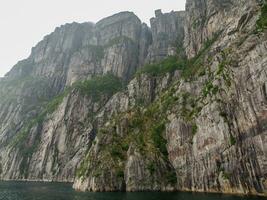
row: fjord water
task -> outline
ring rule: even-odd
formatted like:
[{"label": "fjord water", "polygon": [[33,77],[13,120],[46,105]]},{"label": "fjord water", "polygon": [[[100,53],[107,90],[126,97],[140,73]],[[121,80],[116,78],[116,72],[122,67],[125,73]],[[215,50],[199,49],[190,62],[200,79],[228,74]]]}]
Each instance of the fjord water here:
[{"label": "fjord water", "polygon": [[141,193],[92,193],[88,192],[84,193],[74,191],[71,186],[71,184],[55,183],[45,183],[5,182],[0,182],[0,200],[262,200],[266,198],[260,197],[253,197],[235,196],[227,195],[211,194],[189,193],[183,193],[179,192],[175,193],[145,192]]}]

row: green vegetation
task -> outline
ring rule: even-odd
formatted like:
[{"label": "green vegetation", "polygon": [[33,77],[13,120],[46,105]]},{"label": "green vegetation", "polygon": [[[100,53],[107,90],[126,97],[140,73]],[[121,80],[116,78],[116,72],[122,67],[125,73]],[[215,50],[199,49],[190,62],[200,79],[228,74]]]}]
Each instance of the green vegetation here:
[{"label": "green vegetation", "polygon": [[61,95],[57,96],[48,103],[46,105],[43,110],[36,118],[32,120],[27,124],[22,129],[12,140],[10,144],[10,145],[13,149],[15,147],[20,149],[20,153],[23,158],[21,163],[20,166],[20,170],[21,174],[27,177],[28,173],[28,163],[32,155],[36,150],[39,144],[40,140],[40,136],[38,133],[35,137],[34,142],[33,144],[29,146],[24,143],[29,139],[29,137],[32,130],[35,126],[39,126],[45,119],[47,115],[53,113],[62,102],[65,96],[68,94],[69,90],[67,88]]},{"label": "green vegetation", "polygon": [[152,132],[151,136],[154,144],[157,149],[159,149],[159,150],[162,154],[163,155],[166,157],[168,156],[167,147],[166,149],[167,141],[163,136],[163,132],[164,132],[166,128],[165,127],[165,122],[162,122],[156,125],[152,128]]},{"label": "green vegetation", "polygon": [[104,95],[110,97],[117,92],[123,89],[123,85],[121,80],[117,77],[111,74],[106,74],[106,75],[94,77],[92,79],[76,83],[74,87],[75,88],[79,90],[82,94],[87,95],[92,97],[93,101],[98,101]]},{"label": "green vegetation", "polygon": [[147,168],[150,173],[150,175],[153,175],[155,173],[156,169],[155,163],[151,161],[147,166]]},{"label": "green vegetation", "polygon": [[83,176],[83,178],[89,175],[87,175],[88,172],[88,168],[90,163],[90,159],[89,154],[90,156],[89,152],[83,160],[80,166],[79,167],[78,169],[77,167],[76,173],[75,173],[77,177],[82,178]]},{"label": "green vegetation", "polygon": [[[48,115],[54,112],[62,102],[65,96],[69,94],[70,90],[75,89],[79,90],[82,94],[86,95],[90,95],[95,102],[100,99],[102,95],[111,96],[118,91],[122,89],[122,81],[118,78],[110,74],[106,75],[92,78],[91,80],[86,81],[77,83],[71,88],[66,89],[64,92],[54,98],[44,105],[41,113],[28,123],[24,125],[20,132],[13,138],[9,145],[13,148],[14,147],[19,148],[22,157],[22,161],[20,165],[20,171],[23,176],[26,177],[28,176],[28,167],[30,159],[32,155],[36,150],[38,146],[40,141],[39,134],[36,135],[34,139],[34,143],[30,145],[27,145],[26,142],[29,138],[31,133],[34,133],[33,128],[37,127],[46,119]],[[112,156],[116,157],[123,158],[123,155],[119,152],[124,150],[128,147],[123,146],[118,149],[114,148],[111,152]],[[26,81],[32,84],[33,80],[26,77],[22,80],[25,82]]]},{"label": "green vegetation", "polygon": [[[205,57],[206,53],[218,38],[221,33],[222,32],[217,32],[219,33],[214,34],[212,38],[207,40],[204,44],[202,48],[199,52],[198,55],[193,58],[189,60],[182,56],[171,56],[158,63],[150,64],[146,65],[139,70],[138,70],[136,74],[138,75],[142,74],[146,74],[154,76],[160,76],[173,72],[177,70],[181,70],[182,78],[189,81],[199,76],[201,76],[205,75],[205,68],[203,65],[204,59],[204,55]],[[180,51],[180,48],[177,50]],[[178,53],[181,54],[181,52]]]},{"label": "green vegetation", "polygon": [[235,145],[236,144],[236,140],[232,134],[230,134],[230,142],[231,146]]},{"label": "green vegetation", "polygon": [[[98,145],[99,149],[97,160],[95,160],[94,152],[88,151],[86,158],[82,162],[80,166],[76,171],[76,176],[83,179],[89,176],[100,177],[103,172],[107,171],[114,174],[120,181],[124,179],[124,170],[127,151],[129,147],[127,143],[124,138],[114,133],[109,133],[114,130],[113,129],[101,129],[101,133],[98,134],[98,137],[101,138],[101,142],[105,143],[96,143],[93,145]],[[107,145],[104,138],[108,138],[109,143]]]},{"label": "green vegetation", "polygon": [[[216,70],[212,72],[207,67],[207,78],[203,85],[202,84],[202,89],[200,93],[196,96],[188,92],[182,92],[176,93],[175,84],[178,88],[179,83],[173,83],[174,87],[170,87],[161,97],[159,102],[153,106],[153,109],[148,109],[147,113],[149,113],[150,117],[153,117],[153,113],[157,113],[163,117],[167,110],[174,109],[179,112],[179,117],[181,117],[187,122],[191,124],[192,132],[193,136],[197,133],[198,127],[194,121],[201,111],[203,107],[210,103],[214,101],[220,102],[218,94],[226,91],[224,90],[231,87],[231,71],[229,67],[232,63],[231,59],[227,58],[230,53],[230,50],[226,50],[221,52],[221,61],[218,65]],[[161,124],[158,121],[157,124]]]},{"label": "green vegetation", "polygon": [[111,157],[115,158],[124,159],[124,155],[123,152],[125,152],[125,151],[120,144],[115,144],[117,145],[112,145],[110,153],[111,155]]},{"label": "green vegetation", "polygon": [[117,169],[117,174],[116,174],[118,178],[122,178],[123,180],[124,176],[124,171],[120,169],[118,171]]},{"label": "green vegetation", "polygon": [[[47,115],[53,113],[63,101],[64,97],[68,95],[71,89],[72,88],[67,88],[64,92],[59,95],[55,97],[44,106],[41,113],[28,123],[22,129],[13,139],[10,144],[13,147],[21,146],[23,156],[24,155],[31,155],[35,148],[36,147],[24,148],[24,143],[28,137],[33,127],[43,122]],[[116,77],[112,75],[108,74],[104,76],[92,78],[91,80],[86,81],[77,83],[74,87],[80,90],[82,94],[90,95],[96,100],[103,94],[110,96],[122,88],[122,82]],[[32,82],[32,79],[27,78],[26,81]]]},{"label": "green vegetation", "polygon": [[[70,88],[68,88],[64,90],[64,92],[59,95],[55,97],[46,105],[42,114],[43,116],[49,114],[53,113],[63,101],[64,98],[69,94],[70,90]],[[40,121],[42,121],[41,119]]]},{"label": "green vegetation", "polygon": [[[154,76],[161,76],[167,73],[171,73],[177,70],[181,71],[182,78],[187,81],[193,81],[196,77],[207,75],[207,81],[205,82],[198,98],[191,94],[183,91],[176,94],[176,87],[180,83],[175,83],[166,92],[162,94],[161,98],[148,106],[147,109],[142,110],[134,108],[128,112],[114,117],[113,121],[108,125],[100,130],[98,136],[102,138],[103,144],[97,144],[96,140],[93,145],[99,145],[100,162],[91,161],[92,156],[87,156],[77,171],[78,177],[86,177],[91,171],[87,168],[90,164],[94,165],[94,170],[92,173],[95,177],[102,175],[97,169],[113,168],[118,178],[123,178],[124,174],[123,169],[127,155],[130,146],[141,153],[141,155],[150,160],[163,159],[168,160],[167,141],[165,138],[165,133],[167,120],[167,112],[174,108],[185,121],[191,124],[192,133],[192,137],[197,133],[198,129],[195,119],[202,109],[207,103],[207,99],[215,97],[217,93],[223,90],[221,85],[215,84],[219,80],[224,80],[225,85],[231,87],[231,82],[230,73],[228,69],[229,62],[225,53],[222,54],[223,61],[219,64],[216,72],[212,73],[204,65],[204,59],[208,50],[217,39],[220,33],[217,33],[211,40],[207,40],[205,44],[197,56],[189,60],[172,56],[156,64],[147,65],[137,72],[137,76],[144,73]],[[81,94],[91,96],[94,102],[101,100],[102,97],[110,97],[117,92],[123,89],[123,85],[121,80],[112,74],[108,74],[103,76],[93,77],[92,79],[76,83],[73,87],[78,90]],[[24,143],[28,137],[32,128],[42,122],[48,114],[53,113],[62,102],[64,98],[69,91],[68,90],[56,97],[46,105],[44,111],[28,124],[15,139],[12,144],[14,146],[21,145],[23,160],[21,164],[21,173],[27,174],[27,167],[29,159],[36,148],[39,142],[38,138],[30,148],[26,147]],[[127,119],[127,130],[124,131],[124,136],[121,136],[116,133],[116,125],[120,123],[123,119]],[[177,177],[173,170],[166,172],[165,177],[169,183],[177,184]],[[148,171],[152,174],[157,170],[157,163],[151,161],[147,167]],[[116,38],[107,45],[112,46],[124,40],[128,40],[128,38]],[[102,58],[103,48],[95,49],[96,56],[98,59]],[[230,141],[232,145],[236,143],[235,139],[232,135]],[[140,99],[140,105],[144,101]]]},{"label": "green vegetation", "polygon": [[227,116],[228,116],[226,112],[222,111],[218,114],[225,120],[223,121],[227,122]]},{"label": "green vegetation", "polygon": [[[123,178],[123,170],[125,167],[127,157],[127,153],[129,150],[130,145],[131,149],[140,153],[144,159],[148,161],[146,168],[152,176],[157,171],[160,164],[157,160],[163,159],[167,161],[168,152],[166,147],[167,143],[166,139],[164,138],[165,126],[165,122],[161,119],[163,116],[156,104],[151,104],[146,111],[145,111],[137,107],[125,113],[121,113],[113,118],[110,124],[102,128],[97,137],[104,143],[95,144],[100,147],[97,159],[101,158],[101,162],[94,166],[93,172],[96,168],[101,170],[111,168],[115,170],[118,178]],[[93,174],[91,166],[96,161],[90,161],[85,159],[85,160],[81,166],[77,171],[78,176],[83,178]],[[128,125],[123,136],[119,135],[116,131],[116,126],[119,126],[123,120],[126,120]],[[170,175],[170,171],[167,170],[165,175],[165,180],[171,184],[175,183],[176,176]],[[92,155],[87,157],[93,158]]]},{"label": "green vegetation", "polygon": [[194,136],[197,132],[198,128],[198,127],[195,123],[192,125],[192,132]]},{"label": "green vegetation", "polygon": [[171,56],[158,63],[145,65],[145,66],[140,69],[137,73],[137,75],[144,74],[148,74],[153,76],[157,76],[164,75],[169,72],[173,72],[176,70],[183,70],[186,66],[186,60],[180,59],[182,60],[178,60],[175,56]]},{"label": "green vegetation", "polygon": [[204,25],[206,21],[206,18],[201,17],[203,18],[199,19],[195,19],[192,24],[193,29],[196,29],[201,26],[205,26]]},{"label": "green vegetation", "polygon": [[205,66],[204,65],[204,59],[206,55],[207,52],[218,38],[221,34],[221,31],[220,31],[216,33],[215,33],[211,39],[206,39],[208,40],[204,43],[202,48],[196,56],[191,59],[187,61],[186,66],[182,72],[182,76],[185,80],[190,81],[194,80],[195,79],[200,76],[202,76],[206,74],[207,67]]},{"label": "green vegetation", "polygon": [[212,81],[213,80],[208,80],[204,86],[203,90],[202,90],[204,98],[205,97],[215,95],[216,95],[219,89],[219,86],[213,84]]},{"label": "green vegetation", "polygon": [[[177,87],[179,87],[180,81],[173,83],[173,85],[161,95],[159,99],[142,109],[144,103],[144,99],[138,99],[137,106],[126,112],[115,115],[106,127],[102,127],[97,136],[99,141],[104,143],[94,143],[100,148],[97,158],[102,160],[94,166],[96,161],[87,159],[90,157],[92,159],[93,155],[88,156],[77,171],[78,177],[86,177],[90,174],[94,176],[96,169],[107,169],[111,167],[116,171],[118,177],[123,177],[123,172],[129,148],[139,152],[145,158],[149,161],[146,167],[151,175],[158,170],[158,165],[157,160],[162,159],[168,161],[167,141],[165,135],[168,111],[175,109],[178,115],[191,125],[192,139],[198,130],[195,119],[206,104],[208,100],[215,96],[220,91],[222,86],[215,85],[216,80],[228,80],[229,71],[228,70],[228,63],[226,55],[222,55],[222,62],[216,71],[211,73],[209,68],[205,68],[203,65],[206,53],[220,34],[216,34],[213,39],[207,41],[201,51],[196,57],[189,60],[176,57],[170,57],[159,63],[145,66],[137,72],[137,76],[143,73],[154,76],[161,76],[167,73],[173,72],[180,69],[183,79],[190,81],[199,76],[207,75],[207,82],[203,83],[203,88],[198,97],[195,96],[185,91],[181,91],[177,94]],[[106,85],[102,83],[107,81],[97,78],[75,86],[83,93],[89,95],[100,96],[99,94],[107,92],[103,89],[110,85],[118,85],[112,90],[115,92],[121,88],[119,82],[115,81],[119,84],[109,84],[115,80],[109,77]],[[172,168],[164,174],[166,182],[173,184],[177,184],[177,176]],[[116,130],[123,120],[127,121],[127,127],[124,131],[123,136],[119,135]],[[102,82],[99,85],[94,82]],[[191,142],[191,137],[188,141]]]},{"label": "green vegetation", "polygon": [[223,172],[222,176],[224,180],[230,180],[231,174],[224,171]]},{"label": "green vegetation", "polygon": [[44,121],[44,120],[48,113],[49,114],[53,113],[62,102],[65,96],[68,94],[69,90],[70,89],[66,89],[63,93],[57,96],[48,103],[46,105],[43,110],[36,118],[32,120],[26,125],[24,127],[16,136],[12,141],[11,144],[12,147],[18,146],[23,144],[23,143],[26,139],[30,133],[32,128],[40,123]]},{"label": "green vegetation", "polygon": [[261,9],[261,13],[259,17],[259,18],[256,23],[256,27],[257,33],[262,32],[267,29],[267,5],[266,1],[262,4]]},{"label": "green vegetation", "polygon": [[[221,61],[218,65],[216,70],[212,73],[210,68],[203,68],[204,56],[206,52],[218,37],[219,33],[214,36],[213,40],[208,40],[198,55],[194,58],[188,61],[187,62],[187,67],[182,70],[182,77],[186,80],[192,80],[198,76],[200,76],[204,74],[208,77],[202,86],[202,90],[198,96],[195,96],[187,92],[175,93],[176,89],[173,87],[179,85],[179,83],[173,83],[174,86],[169,88],[161,97],[160,102],[156,103],[152,106],[150,106],[146,113],[148,114],[150,118],[154,117],[155,113],[157,113],[164,118],[164,114],[168,110],[175,108],[179,111],[179,116],[192,125],[192,134],[195,135],[198,128],[194,120],[199,114],[204,106],[214,101],[220,101],[218,94],[226,91],[224,90],[231,87],[231,71],[229,67],[232,65],[232,61],[228,57],[230,50],[226,50],[221,52]],[[148,68],[143,69],[143,72],[150,73],[152,71],[154,75],[159,74],[157,70],[155,72],[152,67],[147,70]],[[160,121],[157,121],[156,124],[160,124]],[[174,58],[172,58],[172,63],[173,63]],[[155,142],[157,147],[158,142]],[[154,140],[157,141],[158,137]]]},{"label": "green vegetation", "polygon": [[177,178],[176,174],[174,170],[170,170],[167,174],[167,182],[173,185],[177,184]]}]

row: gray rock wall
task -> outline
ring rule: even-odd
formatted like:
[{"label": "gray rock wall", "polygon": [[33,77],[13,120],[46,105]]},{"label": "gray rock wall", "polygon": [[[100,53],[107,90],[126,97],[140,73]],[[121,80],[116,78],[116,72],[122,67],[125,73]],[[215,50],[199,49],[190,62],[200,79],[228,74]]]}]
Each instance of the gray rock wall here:
[{"label": "gray rock wall", "polygon": [[[75,23],[65,25],[58,28],[32,49],[30,57],[18,63],[0,82],[0,179],[55,181],[74,182],[74,188],[83,191],[172,191],[176,190],[266,195],[267,188],[266,109],[266,62],[267,55],[266,32],[256,33],[256,22],[260,13],[260,3],[255,0],[219,0],[187,0],[186,11],[166,13],[157,10],[151,21],[151,28],[144,24],[131,12],[123,12],[104,19],[96,24],[88,23],[81,24]],[[125,89],[111,96],[101,95],[96,102],[93,96],[84,94],[72,85],[78,81],[90,79],[110,72],[125,81]],[[155,63],[169,56],[181,57],[181,53],[192,59],[186,67],[192,75],[190,79],[180,70],[163,74],[139,74],[134,76],[136,70],[149,63]],[[65,90],[64,96],[58,96]],[[46,105],[50,106],[47,112]]]},{"label": "gray rock wall", "polygon": [[96,105],[90,98],[74,91],[64,97],[58,109],[44,116],[42,114],[47,104],[58,95],[78,81],[90,79],[91,77],[111,73],[121,78],[126,82],[130,80],[138,68],[145,64],[149,49],[153,42],[150,28],[144,24],[132,12],[122,12],[106,18],[96,24],[90,23],[73,23],[64,25],[57,28],[34,47],[30,56],[13,67],[11,71],[1,80],[0,89],[0,120],[1,178],[6,179],[72,181],[74,180],[76,169],[95,136],[95,123],[92,118],[108,99],[104,99]]}]

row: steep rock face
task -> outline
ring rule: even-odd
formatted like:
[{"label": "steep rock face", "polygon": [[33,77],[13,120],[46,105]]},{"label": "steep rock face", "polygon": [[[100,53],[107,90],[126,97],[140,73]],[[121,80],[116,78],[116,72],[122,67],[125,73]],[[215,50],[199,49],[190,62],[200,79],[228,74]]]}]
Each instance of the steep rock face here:
[{"label": "steep rock face", "polygon": [[[266,111],[266,99],[265,94],[266,76],[264,72],[266,68],[266,33],[255,35],[255,26],[258,16],[259,4],[255,1],[233,1],[231,7],[227,7],[229,1],[222,2],[212,1],[187,1],[187,7],[190,11],[193,7],[196,12],[188,12],[188,18],[201,16],[201,20],[205,19],[205,23],[199,26],[197,31],[193,31],[194,27],[187,27],[185,42],[188,56],[194,56],[201,48],[201,44],[214,33],[221,32],[216,37],[216,41],[210,51],[206,56],[206,61],[202,64],[209,66],[212,73],[189,83],[185,82],[179,88],[178,92],[187,91],[190,98],[199,97],[202,102],[197,101],[197,105],[201,108],[196,117],[193,125],[174,112],[169,115],[170,122],[167,126],[168,149],[170,161],[176,170],[179,190],[236,193],[246,193],[266,195]],[[208,94],[208,99],[201,97]],[[222,73],[224,67],[225,72]]]},{"label": "steep rock face", "polygon": [[186,10],[185,37],[185,43],[184,45],[188,56],[191,57],[195,56],[199,51],[204,43],[222,30],[226,30],[229,35],[233,34],[238,31],[242,30],[244,27],[255,13],[255,7],[257,7],[260,2],[253,0],[246,1],[240,0],[236,1],[232,0],[225,0],[221,1],[217,0],[202,0],[198,1],[192,0],[188,0],[186,3]]},{"label": "steep rock face", "polygon": [[[139,62],[139,44],[141,40],[142,25],[139,19],[132,13],[127,12],[125,13],[120,13],[104,20],[95,25],[91,23],[78,24],[78,23],[67,24],[58,28],[51,34],[45,37],[37,46],[33,48],[29,58],[20,62],[2,79],[0,87],[1,99],[0,103],[1,113],[1,143],[3,163],[8,163],[1,165],[3,169],[1,176],[4,179],[10,179],[53,180],[72,181],[74,177],[74,173],[79,159],[75,157],[77,149],[88,143],[87,138],[80,139],[82,136],[82,128],[74,128],[79,122],[83,123],[83,115],[75,118],[74,110],[82,110],[79,114],[83,113],[87,117],[89,112],[85,106],[81,104],[75,105],[82,99],[71,98],[64,108],[52,117],[53,121],[42,124],[38,123],[30,129],[28,148],[37,145],[29,152],[19,152],[15,145],[12,145],[24,132],[34,118],[39,119],[40,114],[47,103],[66,88],[78,80],[90,79],[90,77],[107,73],[112,73],[126,80],[130,78],[138,66]],[[71,147],[70,151],[63,145]],[[31,153],[31,158],[28,157],[27,153]],[[142,52],[147,48],[144,45]],[[64,149],[59,151],[58,146]],[[70,141],[75,142],[70,145]]]},{"label": "steep rock face", "polygon": [[131,12],[123,12],[102,20],[96,24],[90,23],[79,24],[75,23],[69,24],[59,27],[34,47],[29,58],[20,62],[0,81],[0,99],[1,157],[0,162],[1,178],[6,180],[13,179],[68,181],[74,181],[76,168],[88,150],[95,136],[97,127],[100,122],[96,122],[95,116],[108,99],[101,99],[97,102],[92,101],[92,97],[83,94],[75,89],[68,90],[75,82],[90,79],[95,76],[111,73],[126,81],[130,79],[137,68],[145,63],[149,47],[152,43],[151,29],[144,24]]},{"label": "steep rock face", "polygon": [[[108,132],[97,135],[96,147],[90,150],[86,160],[82,164],[82,170],[75,182],[74,188],[80,190],[104,191],[125,190],[129,191],[150,190],[173,190],[232,193],[266,195],[266,160],[267,156],[266,147],[266,51],[266,32],[256,34],[256,22],[259,16],[260,4],[256,1],[235,1],[232,7],[229,7],[229,1],[188,1],[187,10],[191,6],[196,6],[194,12],[187,12],[187,18],[201,11],[198,17],[206,23],[198,32],[194,31],[186,25],[187,30],[185,42],[187,57],[194,57],[188,65],[191,74],[187,78],[186,73],[177,71],[176,74],[183,74],[174,80],[153,74],[148,85],[143,82],[148,77],[142,76],[141,80],[135,79],[128,86],[128,92],[122,97],[136,100],[132,101],[139,105],[131,107],[126,111],[117,110],[117,114],[101,127]],[[154,139],[154,132],[163,135],[167,142],[168,160],[164,160],[164,152]],[[145,144],[139,139],[136,146],[133,138],[145,138]],[[102,161],[96,165],[92,164],[95,158]],[[169,165],[169,172],[174,169],[175,173],[166,174]],[[137,82],[141,83],[143,89],[139,90]],[[209,20],[205,20],[209,14],[213,13]],[[104,149],[100,146],[110,146],[110,149]],[[150,177],[158,177],[151,182]],[[107,166],[113,166],[111,172]],[[163,186],[157,180],[162,180]],[[113,127],[114,131],[107,131]],[[161,86],[167,84],[166,88]],[[147,176],[146,180],[141,179]],[[215,22],[220,24],[215,26]]]},{"label": "steep rock face", "polygon": [[[2,100],[0,104],[1,109],[3,126],[1,133],[6,137],[12,136],[16,130],[19,130],[23,125],[23,121],[35,116],[38,112],[40,107],[56,95],[63,91],[66,86],[69,86],[76,81],[83,80],[95,75],[100,75],[106,73],[113,73],[127,80],[134,72],[138,66],[139,60],[139,37],[137,33],[141,34],[141,23],[133,13],[123,13],[114,16],[108,20],[112,21],[115,17],[114,23],[112,26],[114,30],[117,30],[116,34],[104,36],[107,38],[110,37],[110,44],[104,44],[107,46],[102,46],[102,40],[97,41],[95,24],[87,23],[81,24],[75,23],[71,24],[67,24],[58,28],[51,34],[45,37],[37,46],[32,49],[32,53],[29,58],[18,63],[3,79],[3,83],[0,87]],[[105,20],[99,22],[103,30],[105,27]],[[128,31],[120,32],[121,28],[126,30],[129,25],[133,24]],[[25,118],[25,113],[30,116]],[[132,43],[132,35],[135,37]],[[12,128],[5,128],[12,125]],[[126,20],[127,23],[120,22]],[[11,117],[16,114],[16,117]]]},{"label": "steep rock face", "polygon": [[[72,83],[79,80],[80,76],[85,77],[91,76],[97,74],[104,74],[110,72],[125,80],[129,80],[138,67],[143,58],[138,56],[148,47],[145,46],[140,49],[139,45],[143,37],[148,37],[143,34],[144,30],[141,21],[132,12],[123,12],[104,19],[100,21],[95,25],[92,37],[89,36],[85,39],[81,49],[75,54],[71,60],[71,69],[68,75],[68,83]],[[151,45],[148,43],[144,43],[144,45]]]},{"label": "steep rock face", "polygon": [[142,132],[140,127],[136,127],[136,123],[140,125],[145,122],[141,116],[145,105],[148,106],[156,99],[158,99],[160,94],[169,87],[171,82],[179,79],[179,73],[175,73],[156,79],[154,77],[143,75],[132,80],[129,84],[127,90],[112,97],[102,110],[96,117],[99,128],[95,140],[88,153],[79,167],[76,179],[74,185],[75,189],[83,191],[89,190],[90,191],[147,191],[151,190],[160,191],[171,191],[175,190],[175,172],[167,159],[154,145],[149,133]]},{"label": "steep rock face", "polygon": [[[87,98],[83,98],[74,92],[63,98],[61,104],[56,111],[48,115],[43,123],[36,123],[28,130],[27,137],[24,139],[26,144],[20,139],[6,148],[6,151],[1,151],[2,162],[2,169],[5,173],[2,174],[2,179],[18,179],[41,180],[70,181],[73,179],[74,174],[77,163],[80,160],[86,144],[90,143],[90,134],[92,129],[92,125],[88,124],[85,126],[88,113],[94,112],[94,108],[91,100]],[[87,134],[81,134],[81,132],[85,132]]]},{"label": "steep rock face", "polygon": [[167,56],[171,56],[176,54],[177,45],[178,46],[183,46],[184,34],[184,33],[185,11],[174,12],[173,10],[171,13],[162,13],[161,10],[156,10],[155,13],[156,16],[150,20],[152,33],[153,43],[150,47],[149,52],[147,58],[147,62],[151,63],[156,62],[161,60]]},{"label": "steep rock face", "polygon": [[[96,24],[70,24],[59,28],[35,47],[31,56],[14,67],[6,78],[0,79],[0,140],[0,169],[2,179],[41,180],[67,181],[74,182],[74,188],[83,191],[172,191],[176,190],[266,195],[267,190],[266,107],[266,69],[267,57],[266,30],[256,31],[256,22],[260,14],[260,3],[255,0],[246,1],[216,0],[187,0],[186,12],[174,12],[163,14],[158,10],[155,17],[151,21],[151,30],[132,13],[124,12],[104,19]],[[100,85],[93,77],[97,75],[112,74],[129,81],[134,72],[145,63],[155,63],[155,65],[148,65],[129,82],[126,88],[111,93],[104,89],[117,84]],[[94,80],[92,85],[87,82],[75,84],[79,80]],[[173,51],[184,42],[185,53],[182,48]],[[170,55],[172,59],[167,59],[162,63],[156,63]],[[183,53],[190,59],[183,60]]]}]

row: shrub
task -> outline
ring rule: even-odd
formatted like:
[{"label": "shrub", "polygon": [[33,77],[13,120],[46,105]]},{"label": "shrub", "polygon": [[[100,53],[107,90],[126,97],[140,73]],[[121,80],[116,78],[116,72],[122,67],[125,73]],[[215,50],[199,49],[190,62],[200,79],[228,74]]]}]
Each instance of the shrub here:
[{"label": "shrub", "polygon": [[143,118],[139,116],[142,114],[140,113],[139,112],[140,115],[137,115],[133,116],[133,117],[130,122],[129,126],[131,126],[129,127],[133,129],[138,128],[142,128],[143,124]]},{"label": "shrub", "polygon": [[232,146],[236,144],[236,140],[232,134],[230,134],[230,143]]},{"label": "shrub", "polygon": [[202,48],[197,55],[188,61],[187,61],[186,65],[187,64],[185,68],[183,68],[182,75],[182,77],[186,80],[191,80],[195,77],[198,76],[202,76],[206,74],[205,68],[203,65],[204,56],[207,50],[211,48],[211,47],[221,34],[221,31],[219,31],[213,35],[211,39],[207,39]]},{"label": "shrub", "polygon": [[230,180],[231,174],[227,172],[223,171],[222,178],[225,180]]},{"label": "shrub", "polygon": [[121,146],[122,150],[126,152],[127,152],[129,148],[129,144],[125,143],[122,143]]},{"label": "shrub", "polygon": [[110,151],[112,158],[118,158],[122,160],[124,159],[124,157],[122,149],[119,145],[113,145],[111,149],[111,153]]},{"label": "shrub", "polygon": [[150,175],[153,175],[156,170],[156,168],[155,163],[151,161],[147,166],[147,168],[150,173]]},{"label": "shrub", "polygon": [[210,96],[211,97],[215,96],[219,92],[220,88],[218,85],[214,85],[212,80],[208,80],[205,84],[202,90],[202,96],[206,98],[206,97]]},{"label": "shrub", "polygon": [[117,175],[118,178],[124,178],[124,174],[123,170],[118,170],[116,175]]},{"label": "shrub", "polygon": [[93,101],[95,101],[99,100],[102,95],[106,95],[109,97],[111,96],[122,89],[123,88],[122,83],[122,81],[117,77],[111,74],[106,74],[106,75],[95,77],[92,78],[92,79],[76,83],[74,86],[74,87],[78,89],[82,94],[91,96],[93,99]]},{"label": "shrub", "polygon": [[[188,60],[183,56],[170,56],[163,60],[157,63],[149,64],[146,65],[139,70],[138,70],[136,74],[138,75],[143,74],[148,74],[154,76],[159,76],[179,70],[182,71],[182,75],[183,79],[187,80],[191,80],[193,78],[197,75],[202,76],[206,74],[205,69],[203,65],[203,61],[205,53],[213,44],[218,38],[220,36],[221,32],[220,30],[219,32],[215,33],[211,39],[207,39],[202,48],[197,55],[193,58],[189,60]],[[182,54],[181,52],[177,52],[178,54]]]},{"label": "shrub", "polygon": [[152,140],[156,148],[158,148],[161,153],[165,156],[168,156],[167,147],[166,149],[167,140],[162,136],[164,135],[162,135],[165,129],[165,124],[166,123],[162,122],[157,125],[155,125],[152,129]]},{"label": "shrub", "polygon": [[54,112],[63,101],[64,97],[66,97],[70,90],[68,89],[66,89],[63,93],[55,97],[47,104],[45,108],[45,112],[50,114]]},{"label": "shrub", "polygon": [[163,75],[167,73],[170,73],[176,70],[182,70],[185,68],[186,64],[186,60],[184,59],[178,59],[178,58],[174,56],[170,56],[160,62],[153,64],[149,64],[144,66],[144,67],[137,71],[137,75],[144,74],[148,74],[154,76],[158,76]]},{"label": "shrub", "polygon": [[177,177],[175,172],[173,171],[171,171],[167,173],[167,179],[168,183],[169,183],[173,185],[177,184]]},{"label": "shrub", "polygon": [[256,26],[257,32],[261,32],[265,30],[266,28],[267,30],[267,3],[264,3],[261,8],[261,13],[258,20],[257,19]]},{"label": "shrub", "polygon": [[196,134],[198,130],[198,126],[195,124],[193,124],[192,128],[192,132],[194,136]]}]

